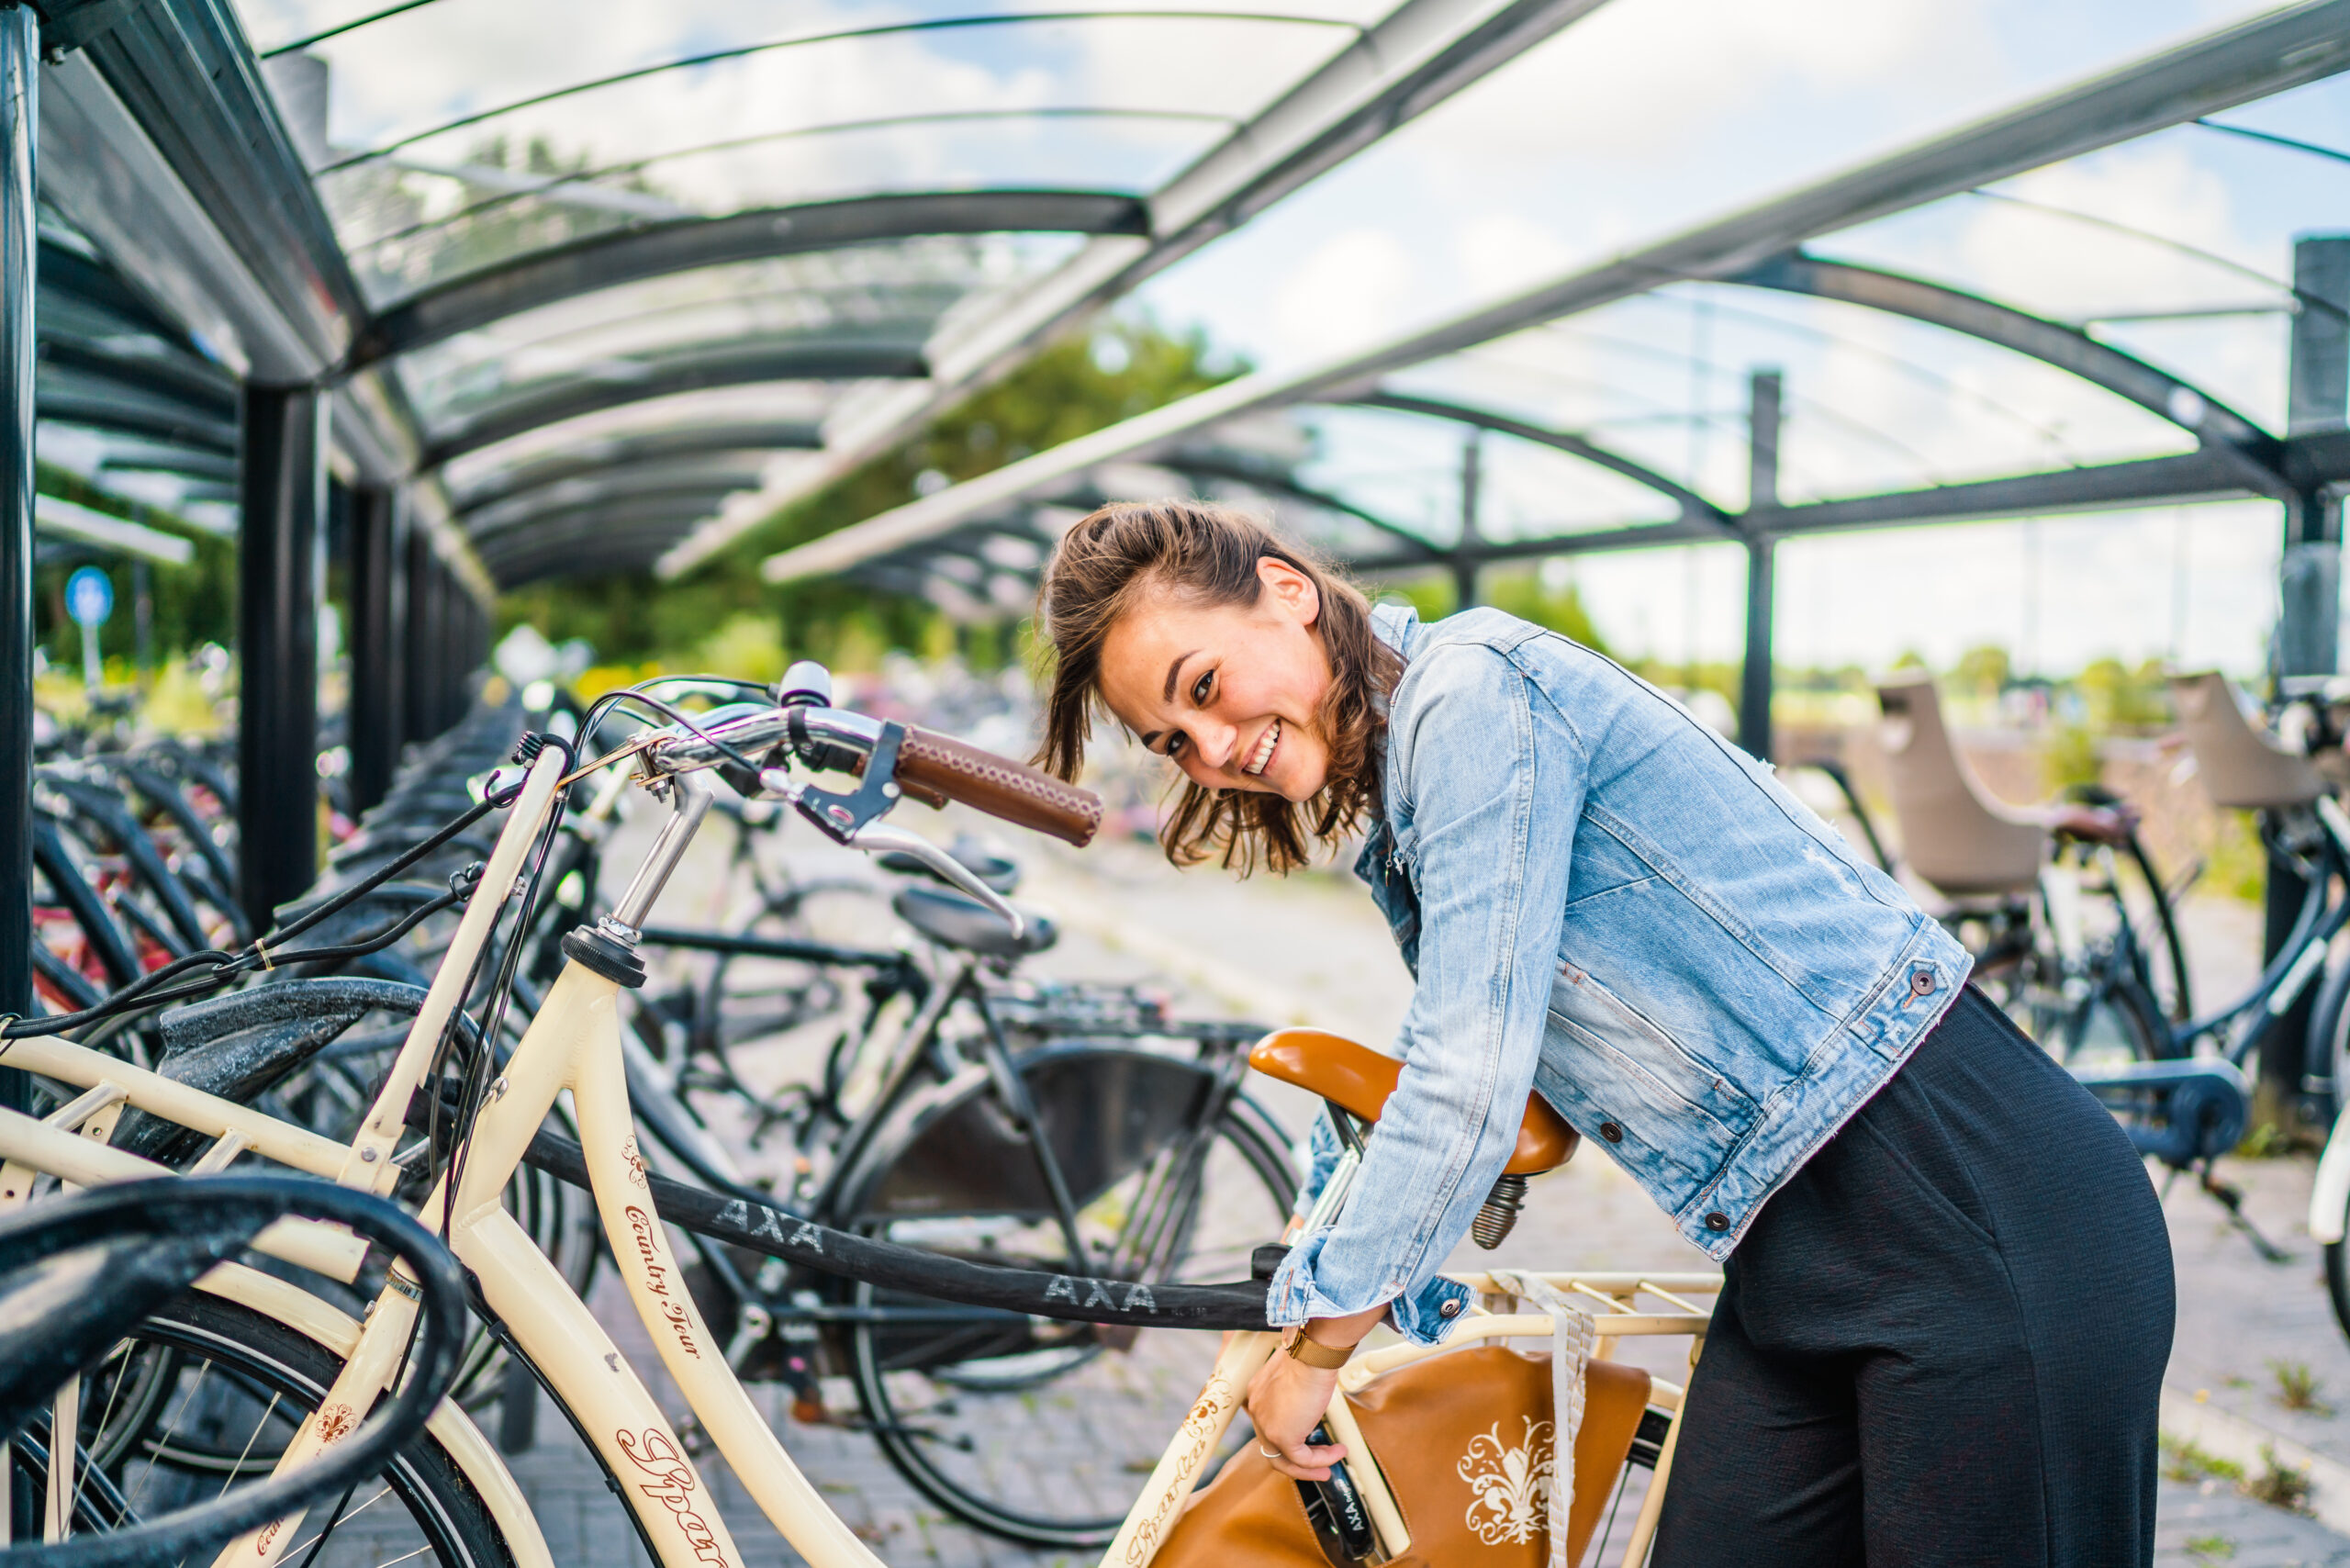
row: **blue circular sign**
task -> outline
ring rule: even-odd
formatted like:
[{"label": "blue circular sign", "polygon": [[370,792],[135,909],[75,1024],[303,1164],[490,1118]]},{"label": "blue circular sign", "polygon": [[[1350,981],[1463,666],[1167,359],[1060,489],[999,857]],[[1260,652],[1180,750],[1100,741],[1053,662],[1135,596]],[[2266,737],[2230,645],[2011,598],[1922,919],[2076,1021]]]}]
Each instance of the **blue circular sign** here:
[{"label": "blue circular sign", "polygon": [[68,611],[76,622],[88,627],[102,624],[109,616],[115,601],[110,581],[104,572],[94,566],[84,566],[72,573],[65,587],[65,599]]}]

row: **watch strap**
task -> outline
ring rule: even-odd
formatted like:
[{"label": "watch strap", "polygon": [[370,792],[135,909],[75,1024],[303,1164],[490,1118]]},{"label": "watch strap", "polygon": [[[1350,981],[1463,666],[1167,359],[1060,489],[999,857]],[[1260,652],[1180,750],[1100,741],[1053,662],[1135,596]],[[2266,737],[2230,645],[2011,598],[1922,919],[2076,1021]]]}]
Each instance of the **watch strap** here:
[{"label": "watch strap", "polygon": [[1353,1353],[1353,1347],[1331,1347],[1318,1343],[1301,1328],[1288,1339],[1285,1349],[1287,1354],[1305,1365],[1320,1370],[1336,1370],[1346,1366]]}]

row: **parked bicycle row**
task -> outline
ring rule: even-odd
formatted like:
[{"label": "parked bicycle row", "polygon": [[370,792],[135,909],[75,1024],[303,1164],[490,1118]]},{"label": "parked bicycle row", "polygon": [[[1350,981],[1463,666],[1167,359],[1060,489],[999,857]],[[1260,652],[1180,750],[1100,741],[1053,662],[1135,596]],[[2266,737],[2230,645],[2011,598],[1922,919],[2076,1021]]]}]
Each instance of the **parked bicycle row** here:
[{"label": "parked bicycle row", "polygon": [[[598,711],[549,723],[470,805],[452,779],[515,714],[484,711],[431,752],[262,944],[190,952],[75,1013],[11,1025],[7,1062],[36,1073],[47,1117],[0,1116],[0,1205],[22,1207],[43,1173],[73,1185],[271,1163],[332,1177],[415,1207],[474,1272],[476,1327],[463,1355],[407,1343],[436,1264],[401,1251],[398,1263],[314,1225],[215,1226],[127,1333],[118,1314],[74,1342],[94,1365],[23,1429],[14,1462],[59,1507],[17,1509],[17,1535],[112,1532],[153,1512],[138,1485],[247,1497],[250,1483],[339,1447],[346,1417],[414,1365],[397,1415],[442,1380],[457,1395],[370,1485],[245,1539],[230,1556],[437,1554],[442,1561],[543,1561],[509,1478],[458,1412],[498,1404],[500,1439],[520,1447],[543,1381],[614,1473],[656,1495],[637,1515],[656,1560],[709,1550],[723,1527],[678,1501],[697,1486],[687,1453],[711,1440],[811,1560],[871,1561],[807,1494],[771,1432],[744,1426],[736,1379],[786,1383],[799,1418],[859,1424],[932,1496],[1004,1534],[1075,1544],[1162,1522],[1201,1476],[1197,1448],[1242,1452],[1225,1430],[1263,1334],[1220,1343],[1192,1329],[1261,1326],[1264,1281],[1253,1250],[1289,1223],[1296,1179],[1280,1132],[1243,1086],[1255,1025],[1181,1020],[1134,991],[1031,983],[1018,972],[1052,928],[1003,898],[1015,868],[968,848],[960,859],[879,820],[907,794],[947,796],[1075,839],[1091,835],[1098,802],[958,744],[829,708],[816,671],[800,689],[688,716],[650,693],[635,738],[604,731]],[[759,917],[731,934],[653,925],[646,916],[712,806],[694,770],[712,764],[840,841],[923,878],[874,891],[920,939],[909,948],[844,950],[795,932],[807,890],[733,850]],[[595,1223],[698,1417],[681,1436],[643,1395],[597,1383],[601,1330],[576,1307],[600,1251],[583,1234]],[[1608,1371],[1585,1427],[1603,1473],[1660,1459],[1677,1394]],[[1256,1064],[1332,1100],[1358,1147],[1384,1098],[1343,1042],[1292,1035],[1259,1047]],[[1401,1513],[1374,1470],[1316,1490],[1310,1514],[1356,1562],[1400,1550]],[[1708,1289],[1707,1277],[1583,1280],[1622,1335],[1695,1332],[1703,1316],[1670,1292]],[[747,1060],[777,1019],[828,1016],[824,1081],[787,1095]],[[602,857],[621,841],[624,792],[654,802],[661,823],[618,895],[598,893]],[[755,1186],[712,1129],[732,1112],[788,1152],[789,1179]],[[1083,1438],[1047,1492],[1022,1491],[1005,1455],[1065,1439],[1074,1419]],[[1559,1162],[1572,1145],[1553,1117],[1511,1178]],[[1168,1428],[1191,1415],[1170,1454],[1193,1456],[1134,1495]],[[791,763],[862,773],[849,790],[785,782]],[[690,1234],[687,1260],[628,1196],[632,1189]],[[685,985],[640,984],[664,948],[684,956]],[[1550,1335],[1550,1316],[1501,1314],[1483,1332]],[[619,763],[590,793],[584,753],[619,739]],[[826,1372],[853,1378],[857,1411],[825,1408]],[[177,1007],[151,1005],[224,977],[241,988]],[[1221,1495],[1287,1483],[1241,1463]],[[738,841],[775,828],[765,812],[730,812]],[[1570,1282],[1484,1279],[1495,1299]]]},{"label": "parked bicycle row", "polygon": [[[414,1366],[376,1483],[255,1548],[258,1562],[335,1541],[356,1556],[528,1561],[517,1494],[470,1415],[510,1454],[532,1445],[545,1388],[615,1476],[692,1475],[688,1455],[714,1442],[801,1550],[834,1538],[764,1425],[748,1430],[729,1387],[778,1384],[794,1419],[866,1431],[918,1489],[970,1523],[1032,1544],[1108,1541],[1217,1465],[1141,1482],[1170,1426],[1207,1409],[1222,1469],[1248,1459],[1230,1429],[1237,1350],[1195,1329],[1262,1322],[1263,1244],[1295,1224],[1300,1174],[1281,1126],[1248,1088],[1251,1065],[1323,1096],[1353,1160],[1393,1081],[1393,1065],[1327,1036],[1181,1016],[1147,991],[1032,979],[1056,927],[1017,902],[1018,859],[968,834],[947,851],[882,819],[906,798],[948,799],[1072,838],[1098,821],[1077,793],[952,742],[833,708],[822,672],[803,666],[772,693],[671,681],[588,707],[484,705],[427,749],[258,944],[223,891],[233,779],[181,747],[55,763],[44,775],[62,854],[45,889],[47,1019],[12,1024],[8,1062],[35,1071],[43,1126],[0,1116],[0,1212],[32,1205],[0,1238],[0,1286],[59,1294],[95,1271],[133,1281],[55,1353],[92,1363],[63,1393],[0,1389],[0,1416],[17,1422],[15,1539],[82,1531],[172,1546],[298,1518],[292,1488],[180,1522],[207,1488],[319,1471],[309,1504],[347,1483],[305,1460],[338,1431],[334,1395]],[[2262,810],[2266,841],[2308,870],[2303,919],[2249,998],[2197,1016],[2165,885],[2123,812],[2101,799],[2025,815],[1987,801],[1958,762],[1928,686],[1886,691],[1894,801],[1909,868],[1944,891],[1994,992],[2118,1110],[2145,1152],[2205,1179],[2244,1126],[2244,1060],[2318,976],[2343,914],[2350,829],[2314,764],[2255,730],[2216,677],[2181,713],[2216,802]],[[233,1167],[334,1176],[420,1215],[476,1272],[473,1327],[447,1351],[404,1338],[442,1257],[359,1247],[311,1224],[261,1226],[242,1188],[167,1248],[169,1196],[68,1224],[62,1188]],[[560,1344],[602,1342],[577,1303],[615,1265],[697,1414],[673,1430],[620,1394],[631,1428],[603,1438],[595,1380]],[[1563,1282],[1613,1336],[1699,1332],[1708,1276],[1485,1277],[1478,1288],[1539,1305]],[[1654,1477],[1632,1538],[1652,1527],[1679,1392],[1642,1378],[1604,1394],[1613,1426],[1595,1462],[1613,1487],[1645,1465]],[[1355,1473],[1311,1495],[1307,1513],[1339,1562],[1372,1561],[1404,1528],[1385,1477]],[[1490,1246],[1572,1136],[1537,1122],[1476,1232]],[[713,827],[725,838],[694,900],[708,924],[653,913],[694,838]],[[383,1242],[394,1220],[277,1194],[278,1213],[340,1220]],[[880,874],[831,870],[786,835],[859,851]],[[1479,1333],[1549,1334],[1569,1316],[1505,1310]],[[2333,1030],[2348,980],[2335,969],[2316,1014]],[[2347,1322],[2337,1200],[2329,1264]],[[1318,1184],[1318,1214],[1346,1201],[1343,1176]],[[681,1256],[628,1189],[680,1230]],[[1421,1364],[1400,1353],[1357,1382]]]}]

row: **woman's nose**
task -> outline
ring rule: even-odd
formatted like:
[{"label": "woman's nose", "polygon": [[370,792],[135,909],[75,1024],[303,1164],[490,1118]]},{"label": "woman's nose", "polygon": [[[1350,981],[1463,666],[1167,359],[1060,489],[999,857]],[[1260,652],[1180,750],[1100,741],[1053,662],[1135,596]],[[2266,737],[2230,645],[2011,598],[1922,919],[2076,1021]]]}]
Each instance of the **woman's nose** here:
[{"label": "woman's nose", "polygon": [[1194,756],[1204,767],[1213,770],[1225,770],[1232,762],[1238,741],[1238,732],[1235,726],[1203,719],[1193,724]]}]

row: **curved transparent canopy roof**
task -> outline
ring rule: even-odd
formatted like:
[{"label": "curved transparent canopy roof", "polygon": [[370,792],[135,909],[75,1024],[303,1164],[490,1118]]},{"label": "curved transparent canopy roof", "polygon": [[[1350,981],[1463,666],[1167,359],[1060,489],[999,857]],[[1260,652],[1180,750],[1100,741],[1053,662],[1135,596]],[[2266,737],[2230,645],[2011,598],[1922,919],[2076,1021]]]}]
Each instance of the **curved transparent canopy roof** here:
[{"label": "curved transparent canopy roof", "polygon": [[324,99],[303,150],[364,287],[380,304],[536,251],[642,226],[891,193],[1013,189],[1146,193],[1158,187],[1297,81],[1353,43],[1384,5],[1033,6],[677,4],[612,17],[560,0],[448,0],[377,11],[248,1],[247,21],[263,55],[309,61]]},{"label": "curved transparent canopy roof", "polygon": [[[1552,0],[1173,0],[1159,5],[968,0],[681,0],[649,7],[562,0],[231,0],[365,312],[341,370],[375,384],[479,543],[626,503],[639,566],[703,522],[771,510],[773,485],[868,456],[1148,274],[1511,58],[1511,39],[1546,38],[1588,7]],[[676,408],[724,406],[721,424],[682,430]]]},{"label": "curved transparent canopy roof", "polygon": [[[926,531],[1024,529],[1095,497],[1124,494],[1113,479],[1149,467],[1203,495],[1232,495],[1233,476],[1205,457],[1246,439],[1269,468],[1247,496],[1298,535],[1375,573],[1667,543],[1679,548],[1900,522],[2045,515],[2290,496],[2298,487],[2350,482],[2340,398],[2320,424],[2288,429],[2288,362],[2298,322],[2350,323],[2350,79],[2335,76],[1910,204],[1851,225],[1821,220],[1834,181],[1736,206],[1518,281],[1519,294],[1409,335],[1275,375],[1255,396],[1202,398],[1197,420],[1153,416],[1123,449],[1115,432],[1088,439],[1091,465],[1041,460],[1022,494],[951,490],[775,559],[770,575],[789,581],[802,558],[827,570],[919,577]],[[1776,377],[1775,491],[1750,496],[1758,379]],[[2310,236],[2331,237],[2335,274],[2295,275],[2321,252],[2299,248]]]}]

